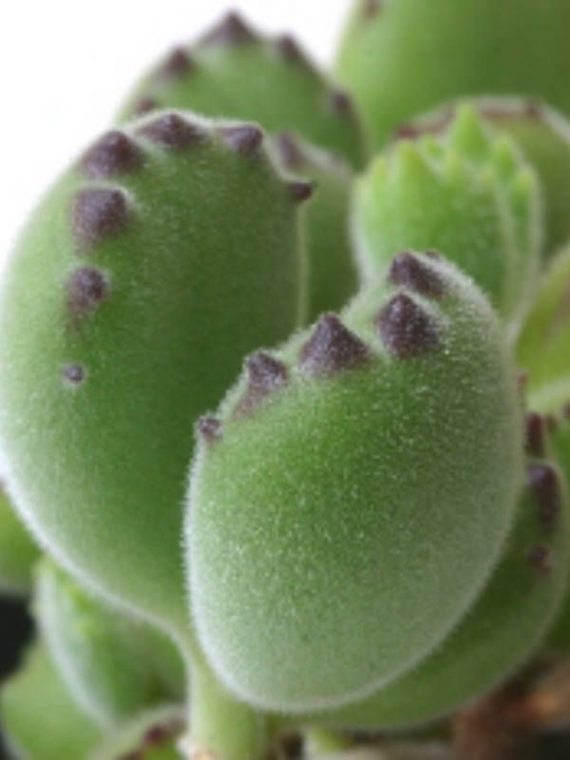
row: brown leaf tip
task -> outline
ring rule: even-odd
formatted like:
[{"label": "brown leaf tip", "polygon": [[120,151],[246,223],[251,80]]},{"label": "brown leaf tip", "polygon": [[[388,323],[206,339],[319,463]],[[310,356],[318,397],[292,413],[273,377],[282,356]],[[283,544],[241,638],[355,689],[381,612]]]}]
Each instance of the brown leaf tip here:
[{"label": "brown leaf tip", "polygon": [[330,104],[333,112],[341,116],[351,115],[353,112],[353,105],[351,97],[345,91],[336,89],[330,92]]},{"label": "brown leaf tip", "polygon": [[167,113],[158,116],[140,127],[138,133],[153,142],[167,149],[180,150],[202,143],[206,136],[203,128],[177,113]]},{"label": "brown leaf tip", "polygon": [[301,64],[310,68],[311,65],[309,60],[299,43],[290,35],[286,34],[277,38],[275,42],[275,46],[279,54],[286,60],[294,63]]},{"label": "brown leaf tip", "polygon": [[365,20],[371,20],[375,18],[381,10],[382,6],[382,0],[364,0],[363,4],[362,9],[363,16]]},{"label": "brown leaf tip", "polygon": [[404,287],[428,297],[435,298],[440,298],[444,296],[446,291],[445,284],[439,273],[435,269],[412,252],[402,252],[393,259],[388,275],[388,280],[394,285]]},{"label": "brown leaf tip", "polygon": [[223,430],[221,421],[215,417],[209,416],[202,416],[197,423],[197,434],[208,444],[210,444],[221,439]]},{"label": "brown leaf tip", "polygon": [[289,380],[289,373],[285,364],[277,359],[264,352],[260,351],[253,354],[245,360],[248,379],[246,391],[237,409],[239,415],[249,414],[268,396],[286,386]]},{"label": "brown leaf tip", "polygon": [[86,188],[79,191],[73,198],[71,215],[72,219],[72,230],[75,241],[80,248],[92,248],[106,239],[117,234],[126,228],[129,218],[129,207],[125,193],[117,188]]},{"label": "brown leaf tip", "polygon": [[346,370],[356,369],[368,363],[370,359],[370,354],[365,344],[341,322],[335,314],[325,314],[319,320],[313,332],[300,351],[300,368],[306,374],[314,377],[333,374]]},{"label": "brown leaf tip", "polygon": [[133,111],[135,115],[141,116],[146,114],[159,108],[159,103],[154,98],[148,97],[144,97],[139,100],[134,106]]},{"label": "brown leaf tip", "polygon": [[84,384],[87,374],[85,367],[79,364],[68,364],[64,366],[62,374],[64,382],[69,386],[73,388],[76,388]]},{"label": "brown leaf tip", "polygon": [[293,133],[285,131],[278,134],[274,139],[274,144],[279,156],[281,162],[285,168],[293,170],[298,170],[304,167],[306,163],[306,156],[299,141]]},{"label": "brown leaf tip", "polygon": [[74,270],[69,277],[67,283],[68,307],[72,317],[79,318],[87,315],[97,309],[107,296],[109,287],[107,278],[103,272],[98,269],[90,267],[81,267]]},{"label": "brown leaf tip", "polygon": [[232,126],[224,127],[219,130],[221,136],[225,144],[232,150],[241,155],[248,156],[253,156],[257,153],[264,139],[264,134],[261,128],[253,124],[243,124]]},{"label": "brown leaf tip", "polygon": [[394,356],[400,359],[409,359],[437,349],[440,345],[440,336],[438,324],[432,315],[431,315],[409,295],[405,293],[400,293],[395,296],[382,308],[377,317],[376,322],[381,339],[389,352]]},{"label": "brown leaf tip", "polygon": [[229,12],[212,30],[199,40],[198,44],[203,45],[217,45],[236,46],[257,41],[258,37],[254,31],[246,24],[240,15],[235,12]]},{"label": "brown leaf tip", "polygon": [[525,446],[527,455],[538,458],[544,457],[545,453],[545,440],[546,430],[545,419],[540,415],[536,413],[528,413],[525,419]]},{"label": "brown leaf tip", "polygon": [[552,532],[556,527],[562,507],[562,491],[557,471],[553,466],[547,463],[537,464],[532,462],[527,469],[527,484],[534,496],[540,524],[548,532]]},{"label": "brown leaf tip", "polygon": [[194,63],[189,54],[181,47],[175,47],[166,57],[159,69],[159,75],[167,79],[174,79],[183,76],[191,71],[194,67]]},{"label": "brown leaf tip", "polygon": [[315,190],[315,186],[313,182],[299,180],[287,182],[288,191],[293,200],[297,203],[301,203],[305,202],[311,198]]},{"label": "brown leaf tip", "polygon": [[549,576],[553,568],[553,559],[551,550],[549,548],[542,545],[536,545],[530,549],[527,555],[527,560],[530,566],[537,575],[541,577],[545,577]]},{"label": "brown leaf tip", "polygon": [[143,153],[137,144],[120,130],[112,130],[103,135],[84,155],[80,162],[80,166],[86,176],[91,179],[107,179],[133,171],[141,166],[144,158]]}]

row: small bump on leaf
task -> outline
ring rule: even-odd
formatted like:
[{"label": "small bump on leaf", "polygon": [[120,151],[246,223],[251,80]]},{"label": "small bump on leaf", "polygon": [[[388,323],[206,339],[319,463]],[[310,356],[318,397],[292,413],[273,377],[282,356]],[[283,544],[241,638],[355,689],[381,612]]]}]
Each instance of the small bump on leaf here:
[{"label": "small bump on leaf", "polygon": [[418,256],[411,252],[402,252],[393,259],[388,275],[388,279],[393,285],[405,287],[428,297],[439,298],[445,294],[445,285],[440,275],[424,262]]},{"label": "small bump on leaf", "polygon": [[228,147],[238,153],[245,156],[253,156],[257,153],[263,141],[264,136],[263,132],[258,126],[250,124],[239,125],[221,128],[219,131],[223,140]]},{"label": "small bump on leaf", "polygon": [[405,293],[399,293],[390,300],[387,305],[383,307],[377,317],[376,323],[383,343],[391,354],[400,359],[409,359],[437,349],[440,345],[440,336],[438,326],[433,317],[422,308],[415,300]]},{"label": "small bump on leaf", "polygon": [[369,20],[373,19],[377,16],[380,11],[382,7],[382,0],[364,0],[362,8],[362,12],[364,19]]},{"label": "small bump on leaf", "polygon": [[220,420],[211,416],[202,416],[197,423],[197,433],[208,445],[222,438],[222,424]]},{"label": "small bump on leaf", "polygon": [[168,113],[156,117],[139,128],[138,133],[155,143],[165,148],[175,150],[182,150],[201,143],[205,140],[205,132],[203,128],[176,113]]},{"label": "small bump on leaf", "polygon": [[98,269],[91,267],[79,267],[72,272],[67,281],[68,308],[73,318],[80,318],[86,316],[98,308],[107,296],[109,287],[106,276]]},{"label": "small bump on leaf", "polygon": [[525,441],[527,454],[533,457],[540,458],[545,455],[545,421],[543,417],[536,413],[530,413],[526,415],[525,424]]},{"label": "small bump on leaf", "polygon": [[73,236],[78,246],[82,248],[92,248],[107,238],[119,233],[126,228],[129,218],[129,208],[126,196],[120,189],[112,188],[86,188],[79,191],[73,198],[71,215]]},{"label": "small bump on leaf", "polygon": [[143,153],[137,144],[120,130],[112,130],[103,135],[83,156],[80,162],[81,169],[86,176],[91,179],[106,179],[131,172],[142,165],[144,158]]},{"label": "small bump on leaf", "polygon": [[306,374],[314,377],[334,374],[342,371],[362,367],[370,361],[370,354],[365,344],[341,322],[335,314],[325,314],[319,320],[311,336],[302,347],[300,353],[300,368]]},{"label": "small bump on leaf", "polygon": [[168,55],[161,66],[159,72],[162,77],[169,79],[174,79],[183,76],[191,71],[194,67],[194,62],[186,51],[180,47],[175,47]]},{"label": "small bump on leaf", "polygon": [[245,360],[248,377],[248,384],[244,395],[238,406],[237,411],[239,415],[245,415],[251,413],[263,399],[281,389],[288,383],[289,373],[286,365],[277,359],[264,352],[260,351],[253,354]]},{"label": "small bump on leaf", "polygon": [[69,386],[75,388],[79,387],[85,382],[87,375],[86,371],[83,365],[77,364],[68,364],[64,366],[62,374],[64,382]]},{"label": "small bump on leaf", "polygon": [[203,45],[220,45],[235,46],[257,41],[258,37],[255,33],[243,20],[236,12],[230,12],[209,32],[199,40],[198,44]]},{"label": "small bump on leaf", "polygon": [[289,132],[282,132],[277,135],[274,142],[281,161],[285,168],[293,170],[300,170],[306,163],[306,157],[299,142],[293,133]]},{"label": "small bump on leaf", "polygon": [[343,116],[353,114],[353,105],[351,97],[345,92],[341,90],[333,90],[330,94],[330,104],[333,111],[337,114]]},{"label": "small bump on leaf", "polygon": [[150,112],[159,108],[159,104],[154,98],[148,97],[144,97],[138,101],[135,105],[133,109],[134,114],[140,116],[144,115]]},{"label": "small bump on leaf", "polygon": [[561,488],[557,472],[550,464],[530,464],[527,469],[527,483],[534,495],[540,523],[547,532],[552,532],[557,524],[562,504]]},{"label": "small bump on leaf", "polygon": [[300,203],[304,202],[310,199],[314,192],[314,183],[305,181],[298,180],[296,181],[291,181],[287,183],[288,191],[295,202]]},{"label": "small bump on leaf", "polygon": [[282,35],[276,39],[275,44],[276,48],[279,53],[285,60],[303,65],[309,68],[313,68],[310,63],[304,52],[298,42],[290,35]]}]

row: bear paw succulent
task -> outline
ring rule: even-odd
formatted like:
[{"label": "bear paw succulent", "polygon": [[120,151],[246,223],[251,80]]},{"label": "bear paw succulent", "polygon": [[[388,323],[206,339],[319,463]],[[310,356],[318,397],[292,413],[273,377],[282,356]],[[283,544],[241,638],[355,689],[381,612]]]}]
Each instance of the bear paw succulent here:
[{"label": "bear paw succulent", "polygon": [[489,305],[473,282],[435,254],[403,253],[394,259],[386,280],[366,288],[340,316],[328,314],[277,352],[257,352],[248,358],[244,375],[215,416],[202,418],[189,491],[186,536],[192,610],[200,642],[218,677],[239,697],[264,709],[297,712],[345,704],[371,693],[412,668],[442,642],[470,608],[495,567],[512,522],[522,478],[522,430],[513,369],[502,332]]}]

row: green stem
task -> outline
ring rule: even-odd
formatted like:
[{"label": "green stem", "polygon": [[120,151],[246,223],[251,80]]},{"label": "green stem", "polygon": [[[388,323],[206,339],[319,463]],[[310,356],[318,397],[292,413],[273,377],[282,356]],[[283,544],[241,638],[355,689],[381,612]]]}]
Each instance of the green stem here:
[{"label": "green stem", "polygon": [[191,668],[191,701],[189,732],[191,750],[189,760],[262,760],[269,746],[271,740],[267,718],[248,706],[238,701],[223,688],[205,664],[194,661]]}]

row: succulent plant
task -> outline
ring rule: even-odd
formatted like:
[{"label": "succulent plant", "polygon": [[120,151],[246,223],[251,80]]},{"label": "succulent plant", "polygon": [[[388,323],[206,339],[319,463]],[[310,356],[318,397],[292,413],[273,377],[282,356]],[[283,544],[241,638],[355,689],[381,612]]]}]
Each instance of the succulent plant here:
[{"label": "succulent plant", "polygon": [[567,211],[570,200],[570,123],[564,116],[540,101],[510,97],[479,97],[467,101],[462,99],[446,104],[399,127],[396,133],[396,138],[406,137],[417,138],[425,134],[438,135],[444,134],[454,119],[458,110],[468,103],[475,108],[497,135],[506,133],[513,138],[538,174],[544,197],[543,207],[545,226],[544,256],[550,256],[570,239],[570,225]]},{"label": "succulent plant", "polygon": [[209,31],[189,46],[175,48],[138,83],[120,111],[119,118],[124,120],[156,108],[171,108],[186,109],[213,117],[237,118],[257,121],[269,132],[291,130],[308,140],[343,156],[358,168],[364,163],[365,151],[359,120],[348,95],[333,84],[317,68],[308,55],[292,37],[285,35],[273,39],[262,36],[235,13],[230,13]]},{"label": "succulent plant", "polygon": [[465,105],[440,140],[425,135],[415,140],[406,139],[396,143],[391,150],[377,157],[364,177],[357,182],[353,220],[360,268],[364,281],[370,281],[386,272],[394,252],[404,247],[422,250],[433,248],[444,251],[485,290],[497,308],[507,315],[522,311],[533,285],[538,268],[542,230],[540,189],[535,175],[511,141],[503,137],[493,138],[473,107]]},{"label": "succulent plant", "polygon": [[52,658],[78,705],[99,725],[108,729],[156,705],[172,703],[184,704],[185,698],[185,666],[178,652],[165,635],[113,609],[86,592],[71,577],[52,562],[44,558],[39,568],[36,589],[35,609],[44,641],[48,647]]},{"label": "succulent plant", "polygon": [[32,586],[32,568],[39,555],[39,550],[15,513],[5,490],[0,487],[0,593],[21,596],[29,594]]},{"label": "succulent plant", "polygon": [[225,400],[217,417],[203,417],[190,486],[186,532],[193,617],[204,652],[221,681],[242,699],[266,709],[298,712],[342,705],[368,695],[416,665],[442,642],[471,606],[495,566],[511,524],[522,477],[522,431],[514,375],[502,332],[488,303],[472,281],[437,256],[406,253],[394,258],[387,281],[369,286],[339,317],[329,314],[278,352],[257,352],[248,358],[244,375]]},{"label": "succulent plant", "polygon": [[[0,690],[0,718],[12,748],[22,760],[318,760],[363,756],[396,760],[520,760],[537,735],[570,718],[570,506],[570,309],[570,96],[562,74],[569,66],[570,0],[430,0],[358,0],[338,58],[339,88],[291,36],[264,37],[233,12],[189,44],[177,47],[147,71],[118,111],[117,123],[71,164],[33,212],[0,278],[0,456],[7,492],[0,492],[0,590],[32,595],[39,635],[20,672]],[[45,553],[32,577],[31,565],[40,554],[17,519],[22,518]]]},{"label": "succulent plant", "polygon": [[0,435],[9,466],[9,481],[19,509],[49,550],[68,568],[98,590],[176,630],[187,629],[181,561],[179,554],[184,476],[192,446],[192,427],[197,416],[217,402],[245,354],[260,344],[285,338],[300,322],[304,306],[304,255],[298,239],[297,208],[307,195],[305,183],[284,181],[275,170],[264,148],[262,130],[246,123],[209,122],[170,111],[135,122],[127,130],[110,132],[94,143],[54,186],[33,215],[7,265],[0,307]]},{"label": "succulent plant", "polygon": [[557,2],[538,2],[534,0],[506,0],[500,4],[478,0],[432,0],[429,4],[419,0],[357,0],[338,56],[336,72],[340,80],[353,94],[364,117],[372,141],[377,145],[383,144],[400,124],[448,99],[476,95],[527,95],[542,98],[566,114],[570,114],[570,95],[560,72],[568,69],[570,58],[566,35],[570,22],[570,5],[564,0]]}]

